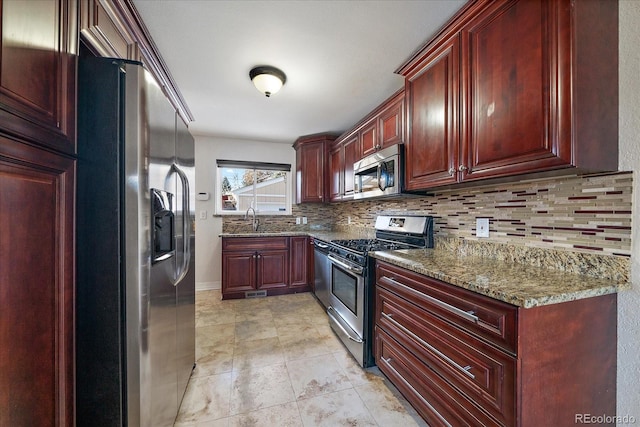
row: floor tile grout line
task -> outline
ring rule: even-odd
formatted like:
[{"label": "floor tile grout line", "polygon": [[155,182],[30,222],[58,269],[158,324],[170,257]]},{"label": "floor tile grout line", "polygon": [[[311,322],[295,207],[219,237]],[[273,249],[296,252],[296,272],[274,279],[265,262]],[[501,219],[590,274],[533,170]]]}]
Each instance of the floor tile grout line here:
[{"label": "floor tile grout line", "polygon": [[[259,408],[240,414],[231,415],[232,403],[233,405],[231,392],[233,391],[234,381],[230,381],[229,416],[218,419],[226,419],[228,424],[233,417],[246,415],[258,411],[281,405],[287,405],[295,402],[298,416],[303,425],[307,427],[304,420],[301,407],[301,403],[307,400],[342,392],[353,389],[357,397],[362,403],[370,418],[377,426],[381,426],[380,422],[374,415],[370,408],[371,402],[367,404],[361,390],[357,387],[365,387],[368,382],[361,382],[368,378],[364,378],[354,377],[356,381],[355,384],[350,375],[350,365],[344,361],[339,360],[340,356],[349,356],[344,348],[336,350],[333,342],[327,342],[328,348],[327,353],[313,354],[311,357],[306,355],[289,359],[285,349],[285,343],[282,339],[281,332],[287,329],[287,324],[283,323],[280,328],[275,326],[277,316],[273,316],[282,305],[301,302],[301,306],[297,307],[294,314],[302,316],[305,324],[310,324],[319,336],[323,336],[326,332],[323,325],[319,322],[314,322],[313,318],[319,315],[301,298],[292,299],[287,304],[286,299],[271,300],[269,304],[263,302],[257,303],[250,303],[256,305],[255,309],[267,310],[273,323],[273,327],[276,333],[277,341],[283,360],[279,363],[283,365],[287,373],[287,382],[292,392],[293,400],[289,402],[275,404]],[[332,360],[337,363],[338,369],[348,380],[350,387],[304,398],[298,399],[293,384],[292,374],[290,368],[290,363],[300,360],[327,356],[331,355]],[[233,346],[231,352],[231,372],[225,372],[233,377],[236,375],[238,344],[240,342],[249,342],[255,340],[236,341],[237,335],[236,325],[240,316],[239,312],[244,310],[236,310],[241,303],[236,303],[230,306],[235,311],[234,319]],[[220,301],[218,304],[202,304],[201,309],[216,309],[225,303]],[[207,325],[210,326],[221,326],[225,323],[217,325]],[[261,367],[272,366],[273,364],[261,366]],[[396,394],[390,390],[395,397],[397,398]],[[210,375],[216,375],[219,373],[213,373]],[[400,402],[406,408],[406,404]],[[412,417],[413,415],[407,414]]]}]

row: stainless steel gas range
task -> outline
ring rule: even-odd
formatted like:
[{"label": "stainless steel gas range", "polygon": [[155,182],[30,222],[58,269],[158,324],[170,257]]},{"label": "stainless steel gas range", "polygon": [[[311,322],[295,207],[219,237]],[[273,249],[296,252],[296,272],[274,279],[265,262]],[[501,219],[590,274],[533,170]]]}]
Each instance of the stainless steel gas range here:
[{"label": "stainless steel gas range", "polygon": [[327,244],[328,271],[326,275],[329,289],[327,303],[327,311],[331,327],[361,366],[365,367],[374,366],[373,339],[374,288],[375,282],[374,263],[367,254],[372,251],[433,247],[433,218],[429,216],[385,216],[377,216],[375,227],[376,231],[376,239],[333,240]]}]

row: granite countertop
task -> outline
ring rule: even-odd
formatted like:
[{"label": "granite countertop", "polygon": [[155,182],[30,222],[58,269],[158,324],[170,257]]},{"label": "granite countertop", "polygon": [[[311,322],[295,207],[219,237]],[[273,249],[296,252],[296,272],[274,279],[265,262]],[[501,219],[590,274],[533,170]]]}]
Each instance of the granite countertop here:
[{"label": "granite countertop", "polygon": [[296,231],[254,232],[228,233],[221,233],[219,237],[266,237],[289,236],[308,236],[327,242],[334,240],[352,239],[371,238],[375,238],[375,231],[371,231],[359,229],[356,229],[352,231],[338,231],[318,230]]},{"label": "granite countertop", "polygon": [[418,273],[518,306],[525,308],[558,303],[613,293],[630,287],[629,283],[619,283],[610,279],[597,278],[589,276],[518,263],[512,263],[476,256],[462,256],[450,251],[438,249],[412,249],[408,250],[382,251],[369,253],[375,258],[406,269]]},{"label": "granite countertop", "polygon": [[230,233],[223,233],[219,234],[219,237],[274,237],[283,236],[307,236],[310,234],[305,231],[301,232],[291,231],[278,231],[276,232],[252,232]]},{"label": "granite countertop", "polygon": [[[630,288],[629,278],[615,279],[582,274],[587,271],[599,273],[598,267],[617,268],[616,262],[611,265],[604,259],[599,258],[586,262],[581,258],[576,259],[557,256],[543,259],[542,266],[532,265],[525,262],[504,260],[477,254],[486,252],[486,246],[475,242],[466,249],[476,248],[467,254],[462,254],[457,246],[437,245],[435,249],[417,249],[370,252],[370,256],[417,273],[449,283],[501,301],[525,308],[558,303],[613,293]],[[308,236],[327,242],[334,240],[375,238],[375,230],[355,228],[339,231],[321,230],[221,233],[220,237],[264,237],[287,236]],[[577,272],[557,268],[558,259],[564,260],[563,264],[574,268],[579,267]],[[505,251],[509,252],[509,248],[496,245],[497,253],[487,251],[495,256]],[[552,264],[555,268],[546,268]]]}]

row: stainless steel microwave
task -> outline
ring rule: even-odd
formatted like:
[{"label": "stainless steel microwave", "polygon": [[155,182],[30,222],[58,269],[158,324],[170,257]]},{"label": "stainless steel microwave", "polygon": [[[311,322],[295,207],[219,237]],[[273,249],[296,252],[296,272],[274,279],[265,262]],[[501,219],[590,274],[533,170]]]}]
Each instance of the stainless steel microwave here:
[{"label": "stainless steel microwave", "polygon": [[403,170],[402,165],[403,155],[401,143],[383,149],[360,160],[354,164],[354,199],[359,199],[400,194],[402,189],[402,176]]}]

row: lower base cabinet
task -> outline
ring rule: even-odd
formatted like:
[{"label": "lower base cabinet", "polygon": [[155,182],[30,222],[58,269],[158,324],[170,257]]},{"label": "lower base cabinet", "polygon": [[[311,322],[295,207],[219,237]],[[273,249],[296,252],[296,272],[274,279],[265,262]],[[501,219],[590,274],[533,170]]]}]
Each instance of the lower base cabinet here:
[{"label": "lower base cabinet", "polygon": [[234,299],[254,296],[275,295],[310,291],[306,262],[308,245],[306,236],[300,237],[223,237],[222,266],[222,299]]},{"label": "lower base cabinet", "polygon": [[431,426],[574,426],[580,414],[616,415],[616,358],[617,296],[613,294],[526,309],[518,307],[379,261],[376,265],[376,295],[375,358],[380,370],[387,376]]}]

